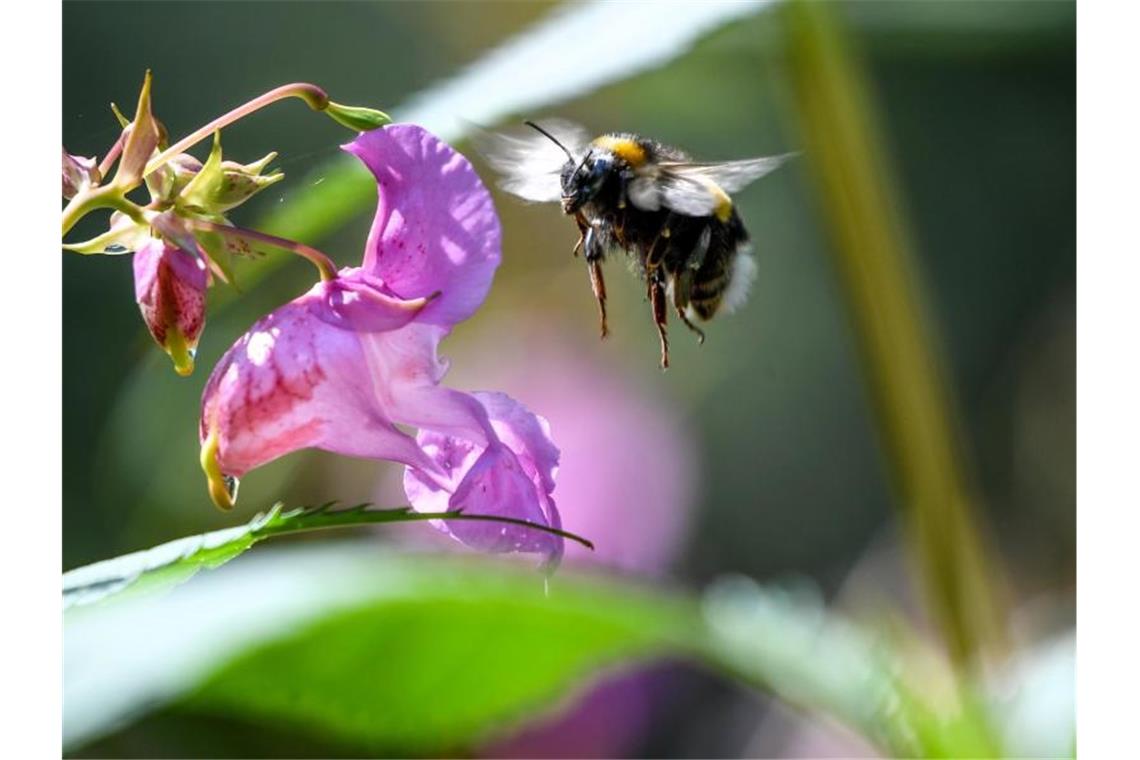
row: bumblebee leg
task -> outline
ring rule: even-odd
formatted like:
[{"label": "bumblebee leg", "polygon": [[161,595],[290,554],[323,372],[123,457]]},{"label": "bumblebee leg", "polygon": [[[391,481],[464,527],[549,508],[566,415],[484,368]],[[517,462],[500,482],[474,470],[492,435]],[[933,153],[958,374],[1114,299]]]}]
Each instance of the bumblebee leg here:
[{"label": "bumblebee leg", "polygon": [[645,266],[647,273],[651,275],[660,265],[665,253],[668,248],[668,235],[659,235],[654,240],[646,257]]},{"label": "bumblebee leg", "polygon": [[673,215],[671,212],[666,218],[665,222],[652,244],[646,257],[645,267],[648,273],[654,272],[660,265],[669,247],[671,234],[669,223],[672,219]]},{"label": "bumblebee leg", "polygon": [[691,322],[685,313],[685,308],[687,305],[686,296],[691,278],[687,276],[675,277],[673,281],[673,304],[676,312],[681,321],[693,332],[698,336],[698,343],[702,345],[705,341],[705,333]]},{"label": "bumblebee leg", "polygon": [[577,257],[582,248],[587,236],[590,227],[585,221],[580,213],[575,215],[575,219],[579,233],[579,237],[572,250],[573,256]]},{"label": "bumblebee leg", "polygon": [[606,290],[601,265],[603,258],[603,250],[596,232],[593,227],[587,226],[583,236],[585,255],[592,287],[598,306],[600,318],[600,336],[604,339],[608,334],[608,330],[606,306]]},{"label": "bumblebee leg", "polygon": [[669,365],[669,347],[666,326],[667,320],[666,297],[664,285],[658,277],[650,277],[649,293],[652,306],[654,321],[659,334],[661,350],[661,369],[667,369]]},{"label": "bumblebee leg", "polygon": [[603,339],[607,337],[608,331],[606,305],[606,289],[600,260],[595,260],[588,263],[590,278],[593,290],[598,306],[600,318],[600,337]]}]

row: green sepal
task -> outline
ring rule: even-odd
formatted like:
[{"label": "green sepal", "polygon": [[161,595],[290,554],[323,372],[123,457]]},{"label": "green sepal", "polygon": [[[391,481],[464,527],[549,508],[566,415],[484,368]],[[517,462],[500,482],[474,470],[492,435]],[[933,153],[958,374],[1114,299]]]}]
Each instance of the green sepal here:
[{"label": "green sepal", "polygon": [[216,232],[204,230],[195,230],[194,236],[198,243],[202,252],[204,252],[212,270],[217,274],[222,281],[236,288],[232,259],[235,252],[225,236]]},{"label": "green sepal", "polygon": [[67,251],[88,255],[121,255],[136,252],[152,237],[151,229],[144,219],[138,220],[118,211],[111,213],[109,228],[106,232],[84,241],[75,243],[64,243],[60,246]]},{"label": "green sepal", "polygon": [[174,203],[176,198],[201,170],[202,166],[201,162],[190,154],[182,153],[172,157],[161,166],[145,178],[153,200],[166,205]]},{"label": "green sepal", "polygon": [[[284,179],[284,173],[278,171],[265,175],[260,174],[260,170],[250,172],[249,167],[263,165],[267,160],[263,158],[262,162],[245,166],[223,161],[223,182],[213,201],[214,210],[226,211],[236,207],[260,191]],[[270,160],[277,155],[273,153],[266,157]]]},{"label": "green sepal", "polygon": [[182,191],[179,196],[178,205],[192,209],[198,209],[209,212],[213,211],[212,200],[218,193],[224,181],[224,176],[222,166],[222,151],[220,131],[215,131],[213,144],[209,155],[206,161]]},{"label": "green sepal", "polygon": [[179,194],[177,204],[185,209],[205,214],[220,214],[236,207],[257,193],[283,179],[284,175],[280,171],[262,176],[261,172],[276,157],[277,153],[270,153],[258,161],[245,165],[230,161],[223,161],[220,132],[215,132],[213,146],[206,162]]},{"label": "green sepal", "polygon": [[130,120],[121,112],[116,103],[111,102],[110,107],[114,115],[119,123],[120,127],[124,129],[130,125]]},{"label": "green sepal", "polygon": [[365,107],[351,106],[346,106],[330,101],[324,111],[332,119],[343,126],[359,132],[366,132],[390,124],[392,120],[388,115],[381,111]]},{"label": "green sepal", "polygon": [[[135,116],[130,125],[130,132],[125,142],[113,183],[125,193],[138,186],[142,179],[145,166],[159,142],[161,135],[161,130],[151,111],[151,92],[152,74],[147,70],[139,97]],[[114,110],[121,123],[123,118],[116,108]]]}]

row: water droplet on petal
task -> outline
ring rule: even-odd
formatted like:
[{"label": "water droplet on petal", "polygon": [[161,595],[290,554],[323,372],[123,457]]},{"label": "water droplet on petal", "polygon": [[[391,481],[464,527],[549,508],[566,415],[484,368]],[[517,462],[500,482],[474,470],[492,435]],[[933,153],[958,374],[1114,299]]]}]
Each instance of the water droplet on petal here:
[{"label": "water droplet on petal", "polygon": [[240,483],[238,478],[228,475],[223,475],[223,481],[226,491],[232,502],[236,502],[238,490]]}]

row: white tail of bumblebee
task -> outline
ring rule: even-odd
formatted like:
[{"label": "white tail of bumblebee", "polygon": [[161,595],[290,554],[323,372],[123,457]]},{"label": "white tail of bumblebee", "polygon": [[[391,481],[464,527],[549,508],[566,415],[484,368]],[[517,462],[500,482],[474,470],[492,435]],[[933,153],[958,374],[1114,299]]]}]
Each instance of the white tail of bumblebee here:
[{"label": "white tail of bumblebee", "polygon": [[753,283],[757,275],[757,264],[751,253],[751,246],[746,244],[738,247],[732,258],[728,284],[723,297],[722,308],[723,313],[731,313],[739,308],[746,302]]}]

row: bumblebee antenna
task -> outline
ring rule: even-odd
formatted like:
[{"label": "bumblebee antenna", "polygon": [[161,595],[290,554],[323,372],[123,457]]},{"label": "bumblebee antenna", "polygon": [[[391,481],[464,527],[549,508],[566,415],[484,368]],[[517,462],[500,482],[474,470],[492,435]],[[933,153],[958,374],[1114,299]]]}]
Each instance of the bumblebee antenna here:
[{"label": "bumblebee antenna", "polygon": [[530,120],[525,120],[524,124],[536,130],[550,140],[565,152],[572,163],[575,160],[570,151],[557,139],[542,127]]}]

